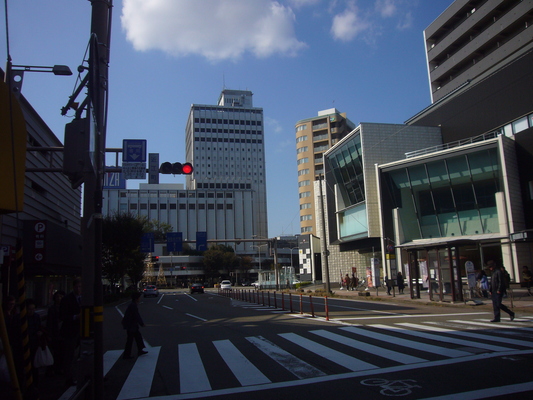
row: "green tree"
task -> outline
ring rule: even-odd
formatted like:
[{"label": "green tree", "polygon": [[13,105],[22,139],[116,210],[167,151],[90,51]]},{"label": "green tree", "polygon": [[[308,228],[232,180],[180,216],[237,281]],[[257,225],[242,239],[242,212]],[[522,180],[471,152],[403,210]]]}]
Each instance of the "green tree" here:
[{"label": "green tree", "polygon": [[205,273],[207,277],[212,278],[219,275],[219,271],[226,272],[228,275],[238,264],[238,258],[235,253],[233,247],[221,244],[216,244],[211,246],[204,252],[203,257],[204,255],[203,261],[205,268]]},{"label": "green tree", "polygon": [[172,227],[171,225],[154,219],[149,221],[147,217],[140,217],[144,222],[144,226],[145,232],[154,232],[154,241],[159,243],[166,242],[166,235],[168,232],[172,232]]},{"label": "green tree", "polygon": [[113,287],[127,274],[135,285],[142,279],[145,255],[140,252],[140,245],[142,236],[146,229],[146,221],[130,213],[118,213],[118,212],[104,218],[102,226],[102,250],[103,254],[102,267],[102,275],[109,280]]}]

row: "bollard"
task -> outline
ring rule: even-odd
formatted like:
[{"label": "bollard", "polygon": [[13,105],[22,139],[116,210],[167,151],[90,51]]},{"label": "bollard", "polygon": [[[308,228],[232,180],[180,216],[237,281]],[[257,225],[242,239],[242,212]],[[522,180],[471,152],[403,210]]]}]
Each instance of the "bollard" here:
[{"label": "bollard", "polygon": [[266,292],[268,293],[268,306],[271,307],[270,295],[270,291]]},{"label": "bollard", "polygon": [[278,309],[277,308],[277,300],[276,291],[274,291],[274,308]]},{"label": "bollard", "polygon": [[300,314],[303,314],[303,295],[304,294],[300,293]]},{"label": "bollard", "polygon": [[326,321],[329,321],[329,311],[328,302],[328,298],[329,297],[325,296],[325,309],[326,317]]},{"label": "bollard", "polygon": [[310,294],[309,298],[310,300],[311,314],[313,318],[315,317],[314,310],[314,308],[312,300],[312,296]]},{"label": "bollard", "polygon": [[291,293],[289,293],[289,297],[290,309],[290,313],[294,313],[293,312],[292,296]]},{"label": "bollard", "polygon": [[282,291],[281,296],[282,310],[285,311],[284,297],[284,293]]},{"label": "bollard", "polygon": [[264,292],[261,292],[262,301],[262,305],[265,306]]}]

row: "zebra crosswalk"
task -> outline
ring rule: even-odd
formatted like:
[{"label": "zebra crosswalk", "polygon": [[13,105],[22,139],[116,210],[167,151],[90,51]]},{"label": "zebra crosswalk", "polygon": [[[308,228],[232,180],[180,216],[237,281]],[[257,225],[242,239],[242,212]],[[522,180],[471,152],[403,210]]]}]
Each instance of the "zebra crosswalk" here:
[{"label": "zebra crosswalk", "polygon": [[[177,344],[178,359],[174,373],[179,384],[179,392],[174,396],[222,390],[242,389],[256,390],[280,383],[303,384],[307,381],[325,379],[331,380],[350,373],[371,374],[388,369],[408,369],[435,365],[442,362],[453,363],[469,359],[481,353],[489,355],[510,354],[527,351],[533,353],[533,335],[516,335],[516,331],[524,333],[532,330],[533,318],[522,318],[510,324],[505,324],[485,326],[483,320],[463,320],[451,319],[437,326],[430,321],[416,323],[402,322],[387,324],[347,325],[306,331],[275,333],[241,338]],[[117,399],[148,398],[161,348],[151,348],[148,355],[138,358],[127,377]],[[110,371],[123,351],[115,350],[106,353],[104,357],[104,368],[106,373]],[[236,379],[221,382],[220,374],[227,377],[229,373]],[[208,363],[218,362],[216,368],[206,368]],[[204,356],[216,352],[216,358]],[[213,370],[225,372],[214,375]],[[459,325],[465,329],[453,328]]]}]

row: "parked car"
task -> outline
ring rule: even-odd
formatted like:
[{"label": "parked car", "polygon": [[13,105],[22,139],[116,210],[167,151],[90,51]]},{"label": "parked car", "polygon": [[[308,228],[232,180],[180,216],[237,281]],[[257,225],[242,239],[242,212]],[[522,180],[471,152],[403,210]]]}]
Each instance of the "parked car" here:
[{"label": "parked car", "polygon": [[259,281],[254,281],[256,282],[251,283],[251,286],[254,286],[257,290],[260,286],[260,285]]},{"label": "parked car", "polygon": [[230,290],[232,289],[232,285],[230,281],[228,280],[223,280],[220,285],[220,288],[223,289]]},{"label": "parked car", "polygon": [[143,293],[144,297],[152,296],[157,297],[158,295],[158,290],[156,286],[154,285],[146,285],[144,288]]},{"label": "parked car", "polygon": [[202,293],[204,293],[204,285],[200,283],[192,283],[189,288],[190,290],[190,294],[191,294],[195,292]]},{"label": "parked car", "polygon": [[241,282],[241,285],[244,286],[250,286],[251,284],[251,282],[246,280],[245,280]]}]

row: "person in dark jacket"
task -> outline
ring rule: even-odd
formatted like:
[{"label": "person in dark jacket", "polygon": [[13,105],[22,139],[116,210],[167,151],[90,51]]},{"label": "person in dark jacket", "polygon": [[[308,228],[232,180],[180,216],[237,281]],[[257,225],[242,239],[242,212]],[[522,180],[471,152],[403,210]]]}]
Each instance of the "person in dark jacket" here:
[{"label": "person in dark jacket", "polygon": [[144,350],[144,341],[139,330],[140,326],[145,326],[138,309],[138,305],[140,301],[141,293],[139,292],[134,292],[131,296],[132,300],[125,313],[122,322],[124,328],[127,332],[127,339],[123,356],[123,359],[132,359],[131,352],[134,338],[137,346],[137,352],[138,356],[149,353]]},{"label": "person in dark jacket", "polygon": [[509,314],[511,321],[513,321],[515,317],[515,313],[502,303],[503,298],[506,293],[507,283],[506,278],[501,269],[494,260],[489,260],[487,263],[488,268],[492,271],[491,282],[491,294],[493,305],[494,319],[489,322],[500,322],[500,309]]},{"label": "person in dark jacket", "polygon": [[60,373],[62,369],[63,357],[63,342],[60,333],[61,326],[60,311],[60,303],[65,295],[65,291],[59,290],[54,293],[53,298],[53,304],[48,309],[46,321],[46,330],[50,341],[49,346],[54,358],[54,366],[48,372],[49,375],[53,373]]},{"label": "person in dark jacket", "polygon": [[75,386],[77,383],[74,378],[74,373],[73,369],[76,350],[79,346],[80,342],[81,316],[81,294],[82,286],[81,279],[77,278],[73,280],[73,290],[61,300],[59,308],[60,314],[60,319],[62,323],[60,330],[60,334],[63,340],[64,347],[63,350],[63,365],[67,386]]},{"label": "person in dark jacket", "polygon": [[397,275],[397,284],[399,292],[399,294],[403,294],[405,286],[404,279],[404,278],[401,272],[398,272]]}]

